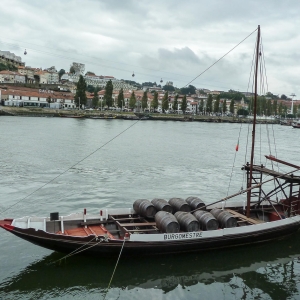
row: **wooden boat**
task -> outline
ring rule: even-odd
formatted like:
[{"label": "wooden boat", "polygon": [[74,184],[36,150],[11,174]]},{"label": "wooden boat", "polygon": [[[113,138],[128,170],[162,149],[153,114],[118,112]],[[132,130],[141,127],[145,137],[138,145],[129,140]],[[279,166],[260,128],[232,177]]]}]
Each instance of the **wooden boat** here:
[{"label": "wooden boat", "polygon": [[[247,189],[226,197],[214,203],[204,204],[198,197],[190,197],[185,200],[176,198],[170,199],[169,202],[162,200],[137,200],[132,207],[124,208],[99,208],[99,215],[87,214],[86,209],[81,213],[74,213],[67,216],[61,216],[56,212],[44,217],[29,216],[13,219],[0,220],[0,227],[17,236],[35,244],[55,251],[91,254],[106,256],[126,255],[130,256],[145,255],[159,255],[167,253],[176,253],[214,249],[265,242],[276,239],[282,238],[299,230],[300,226],[300,176],[293,175],[300,167],[269,155],[267,159],[293,169],[288,173],[280,173],[261,165],[254,165],[254,149],[256,116],[258,63],[260,50],[260,27],[258,27],[256,51],[255,84],[251,156],[250,163],[245,164],[243,168],[247,177]],[[241,199],[242,193],[247,193],[247,200]],[[270,179],[263,181],[263,175],[268,175]],[[274,184],[271,189],[267,182]],[[280,193],[284,196],[278,199]]]}]

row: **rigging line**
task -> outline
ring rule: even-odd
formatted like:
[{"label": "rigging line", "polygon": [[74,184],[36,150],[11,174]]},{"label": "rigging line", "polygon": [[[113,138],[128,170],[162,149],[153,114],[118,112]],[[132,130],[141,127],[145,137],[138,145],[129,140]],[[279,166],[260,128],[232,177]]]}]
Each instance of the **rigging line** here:
[{"label": "rigging line", "polygon": [[105,300],[106,297],[112,281],[114,275],[121,256],[122,252],[125,242],[126,240],[124,235],[124,238],[123,243],[117,260],[117,261],[114,269],[110,280],[108,286],[104,295],[104,296],[103,300]]},{"label": "rigging line", "polygon": [[[229,191],[231,184],[232,177],[233,173],[234,165],[235,165],[236,157],[238,150],[238,148],[236,148],[237,150],[235,152],[234,159],[233,163],[230,177],[229,182],[229,183],[227,191],[227,195],[225,196],[228,196]],[[242,122],[240,128],[239,132],[238,141],[237,147],[238,147],[240,138],[241,131],[242,127]]]},{"label": "rigging line", "polygon": [[[55,264],[55,263],[64,259],[70,256],[77,254],[77,250],[78,251],[90,243],[95,239],[98,237],[95,236],[94,238],[81,246],[73,251],[69,253],[60,259],[57,260],[48,264],[49,265]],[[87,247],[86,249],[88,249]]]},{"label": "rigging line", "polygon": [[141,120],[144,118],[142,116],[142,118],[136,121],[135,123],[128,127],[124,130],[111,139],[101,146],[83,158],[61,173],[32,192],[28,195],[24,197],[12,205],[0,212],[0,216],[2,214],[16,205],[29,197],[33,194],[40,190],[47,185],[54,181],[61,176],[89,157],[91,156],[98,151],[124,133],[136,124]]},{"label": "rigging line", "polygon": [[230,50],[220,58],[207,68],[197,76],[191,81],[185,85],[185,87],[187,86],[194,81],[203,74],[216,64],[221,60],[227,55],[231,52],[236,48],[243,42],[248,38],[255,32],[258,30],[256,29],[246,37]]}]

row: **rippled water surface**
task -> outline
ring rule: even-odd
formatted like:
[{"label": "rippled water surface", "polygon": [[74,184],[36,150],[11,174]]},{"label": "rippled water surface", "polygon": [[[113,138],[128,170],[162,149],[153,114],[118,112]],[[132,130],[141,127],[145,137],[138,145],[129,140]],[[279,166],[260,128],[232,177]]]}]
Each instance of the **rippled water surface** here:
[{"label": "rippled water surface", "polygon": [[[247,137],[251,132],[247,125],[212,123],[145,121],[102,120],[17,117],[0,117],[0,179],[0,211],[8,209],[1,217],[18,217],[26,215],[43,216],[57,210],[63,215],[86,209],[97,214],[100,207],[131,207],[134,200],[141,198],[162,198],[198,196],[208,203],[218,200],[228,194],[233,194],[246,185],[241,167],[245,160]],[[300,233],[283,240],[262,245],[209,252],[171,256],[121,259],[105,299],[300,299],[299,290],[300,268]],[[108,285],[116,260],[109,259],[73,256],[60,265],[50,263],[64,256],[33,245],[1,230],[0,257],[0,299],[102,299]],[[262,155],[255,162],[266,164],[263,154],[272,154],[299,165],[299,141],[300,131],[290,127],[275,125],[267,128],[263,125],[257,128],[257,153]],[[240,151],[234,150],[239,139]],[[273,132],[277,138],[274,142]]]}]

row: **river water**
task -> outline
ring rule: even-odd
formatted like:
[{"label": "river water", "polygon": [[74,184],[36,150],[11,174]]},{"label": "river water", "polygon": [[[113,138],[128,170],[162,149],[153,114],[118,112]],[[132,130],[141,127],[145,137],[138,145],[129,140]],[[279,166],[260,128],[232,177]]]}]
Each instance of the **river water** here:
[{"label": "river water", "polygon": [[[194,122],[107,120],[19,117],[4,117],[0,118],[0,213],[0,218],[33,215],[43,216],[56,211],[63,215],[86,210],[96,214],[102,207],[130,207],[135,199],[144,199],[198,196],[207,203],[218,200],[246,186],[241,168],[244,161],[248,135],[251,131],[247,124],[200,123]],[[261,245],[199,253],[141,258],[121,259],[105,299],[300,299],[300,233],[283,240]],[[0,235],[0,299],[103,299],[108,284],[117,259],[97,257],[72,256],[59,265],[50,264],[64,255],[31,244],[1,230]],[[290,127],[277,125],[260,125],[257,129],[257,143],[256,152],[262,156],[255,161],[265,164],[264,154],[272,154],[298,164],[299,131]],[[239,140],[239,152],[234,150]]]}]

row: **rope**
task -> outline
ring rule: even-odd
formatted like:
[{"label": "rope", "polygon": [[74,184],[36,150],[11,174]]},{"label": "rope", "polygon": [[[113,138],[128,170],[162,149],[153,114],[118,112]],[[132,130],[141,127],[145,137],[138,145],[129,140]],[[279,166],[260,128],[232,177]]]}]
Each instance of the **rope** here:
[{"label": "rope", "polygon": [[194,81],[203,74],[216,64],[232,51],[236,48],[243,42],[248,38],[255,32],[258,30],[256,29],[246,37],[230,50],[226,53],[220,58],[207,68],[192,80],[188,83],[185,86],[185,87],[192,83]]},{"label": "rope", "polygon": [[118,264],[119,260],[121,256],[122,251],[126,240],[124,236],[124,238],[123,242],[118,258],[114,269],[110,280],[107,288],[105,292],[103,300],[105,300],[106,297],[111,284],[113,278]]},{"label": "rope", "polygon": [[[87,248],[83,249],[82,248],[86,246],[94,240],[98,238],[96,235],[94,238],[78,248],[79,249],[76,249],[70,253],[66,255],[60,259],[57,260],[49,264],[49,265],[54,264],[65,259],[74,255],[80,253],[97,245],[105,240],[106,242],[107,240],[107,238],[100,238],[100,241],[98,243],[94,244]],[[80,250],[81,249],[83,250]]]},{"label": "rope", "polygon": [[[233,172],[234,167],[236,159],[236,157],[238,149],[235,152],[234,159],[231,172],[229,183],[227,191],[227,195],[225,196],[228,196],[229,190],[231,183]],[[242,126],[242,122],[240,128],[239,133],[238,140],[238,144],[237,148],[239,145],[239,143]]]}]

